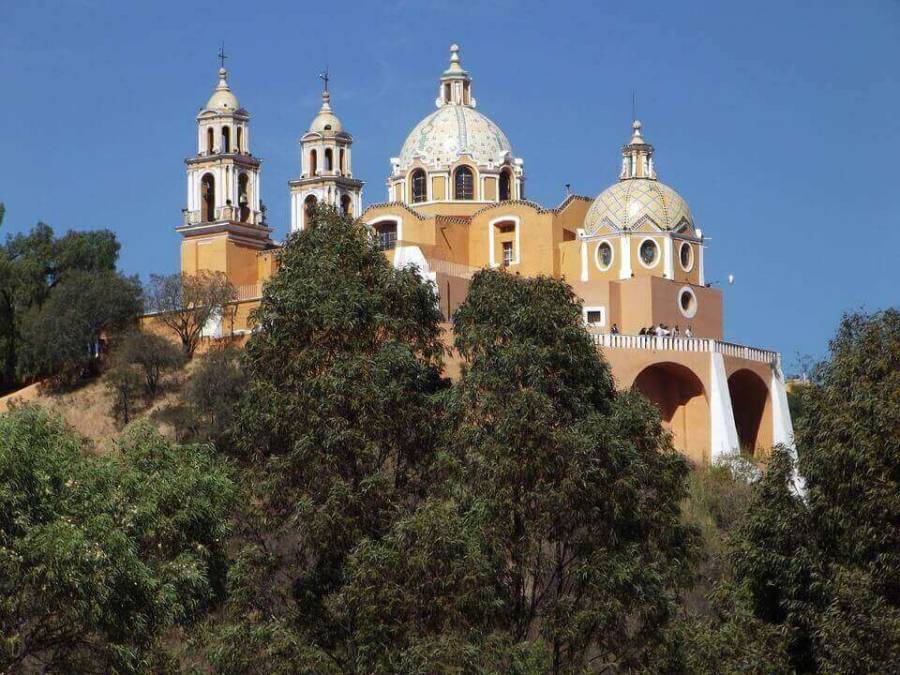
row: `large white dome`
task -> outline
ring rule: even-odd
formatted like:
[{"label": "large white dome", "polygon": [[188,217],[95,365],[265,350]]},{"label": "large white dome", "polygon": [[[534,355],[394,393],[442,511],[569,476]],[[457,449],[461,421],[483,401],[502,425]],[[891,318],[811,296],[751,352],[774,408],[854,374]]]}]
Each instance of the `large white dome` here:
[{"label": "large white dome", "polygon": [[630,230],[647,218],[663,230],[674,230],[686,225],[693,229],[693,218],[686,202],[675,190],[655,179],[643,178],[630,178],[621,181],[604,190],[594,201],[585,218],[584,227],[586,234],[593,234],[605,225],[618,230]]},{"label": "large white dome", "polygon": [[495,167],[512,158],[511,144],[501,129],[487,117],[473,108],[465,105],[449,104],[444,105],[421,121],[408,136],[402,148],[399,158],[399,169],[406,170],[416,159],[429,167],[450,165],[464,155],[469,155],[477,166]]}]

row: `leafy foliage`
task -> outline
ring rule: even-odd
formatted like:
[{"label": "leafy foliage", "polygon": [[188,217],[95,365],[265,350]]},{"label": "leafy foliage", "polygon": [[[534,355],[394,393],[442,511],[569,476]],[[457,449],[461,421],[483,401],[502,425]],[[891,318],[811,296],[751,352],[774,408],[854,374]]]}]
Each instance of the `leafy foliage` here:
[{"label": "leafy foliage", "polygon": [[192,621],[220,595],[225,572],[224,536],[233,485],[218,462],[203,447],[170,445],[147,426],[132,427],[111,456],[99,457],[89,454],[85,442],[54,418],[33,407],[0,416],[0,636],[0,667],[4,672],[34,669],[57,672],[136,672],[148,669],[162,633],[174,625]]},{"label": "leafy foliage", "polygon": [[183,273],[164,276],[152,275],[146,294],[146,302],[150,311],[157,313],[156,319],[164,326],[174,332],[180,341],[185,355],[190,360],[196,350],[205,327],[213,320],[228,322],[230,312],[234,310],[233,304],[237,297],[236,289],[224,273],[203,270],[194,275]]},{"label": "leafy foliage", "polygon": [[119,248],[115,235],[110,231],[70,232],[58,238],[49,226],[39,222],[30,232],[7,237],[0,249],[0,349],[2,360],[1,389],[16,386],[20,377],[39,377],[61,373],[64,379],[90,364],[89,349],[102,332],[126,323],[140,311],[138,281],[116,273],[115,269]]},{"label": "leafy foliage", "polygon": [[169,340],[159,335],[147,332],[135,331],[124,336],[117,347],[119,358],[126,363],[133,364],[140,368],[144,379],[144,390],[148,399],[155,397],[159,390],[160,380],[164,372],[178,369],[184,365],[185,361],[183,353]]}]

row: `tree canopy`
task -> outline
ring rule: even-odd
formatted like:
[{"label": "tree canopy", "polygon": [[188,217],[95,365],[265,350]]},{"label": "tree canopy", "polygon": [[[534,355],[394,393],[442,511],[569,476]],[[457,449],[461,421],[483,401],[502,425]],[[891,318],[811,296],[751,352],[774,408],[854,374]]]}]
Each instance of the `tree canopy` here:
[{"label": "tree canopy", "polygon": [[172,626],[192,622],[221,595],[224,583],[227,524],[233,486],[223,466],[204,447],[170,445],[148,426],[133,427],[110,456],[94,456],[84,440],[65,427],[60,420],[32,407],[0,415],[0,671],[35,670],[55,672],[145,672],[154,661],[160,637]]}]

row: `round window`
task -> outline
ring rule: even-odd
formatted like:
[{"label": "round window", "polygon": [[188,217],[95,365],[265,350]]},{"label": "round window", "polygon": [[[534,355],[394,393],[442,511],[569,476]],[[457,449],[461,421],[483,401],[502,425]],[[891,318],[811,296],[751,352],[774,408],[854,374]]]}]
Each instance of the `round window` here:
[{"label": "round window", "polygon": [[690,244],[686,242],[682,242],[679,253],[680,261],[682,267],[684,271],[690,271],[693,265],[693,249]]},{"label": "round window", "polygon": [[678,302],[680,311],[686,318],[692,318],[696,313],[698,304],[697,299],[693,291],[688,287],[684,287],[679,291]]},{"label": "round window", "polygon": [[658,254],[658,249],[656,244],[652,239],[648,239],[641,243],[639,251],[640,258],[645,266],[650,267],[655,264]]},{"label": "round window", "polygon": [[609,242],[604,241],[599,244],[596,251],[596,258],[597,266],[602,270],[607,270],[611,265],[613,257],[613,249]]}]

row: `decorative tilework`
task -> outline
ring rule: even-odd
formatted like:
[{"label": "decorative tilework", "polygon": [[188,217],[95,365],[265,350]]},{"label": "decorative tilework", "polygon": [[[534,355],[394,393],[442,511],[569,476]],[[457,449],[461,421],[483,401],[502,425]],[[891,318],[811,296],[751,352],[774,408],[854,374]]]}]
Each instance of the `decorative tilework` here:
[{"label": "decorative tilework", "polygon": [[620,230],[632,229],[642,223],[650,221],[663,230],[672,230],[686,224],[693,229],[693,221],[691,213],[685,201],[675,190],[656,180],[638,178],[623,180],[604,190],[594,201],[585,218],[584,225],[587,235],[593,234],[605,224]]},{"label": "decorative tilework", "polygon": [[462,154],[470,154],[477,166],[500,166],[507,154],[512,155],[511,146],[506,136],[491,120],[471,107],[453,104],[443,106],[422,120],[407,137],[400,154],[399,170],[406,171],[415,159],[430,167],[446,166],[456,162]]}]

